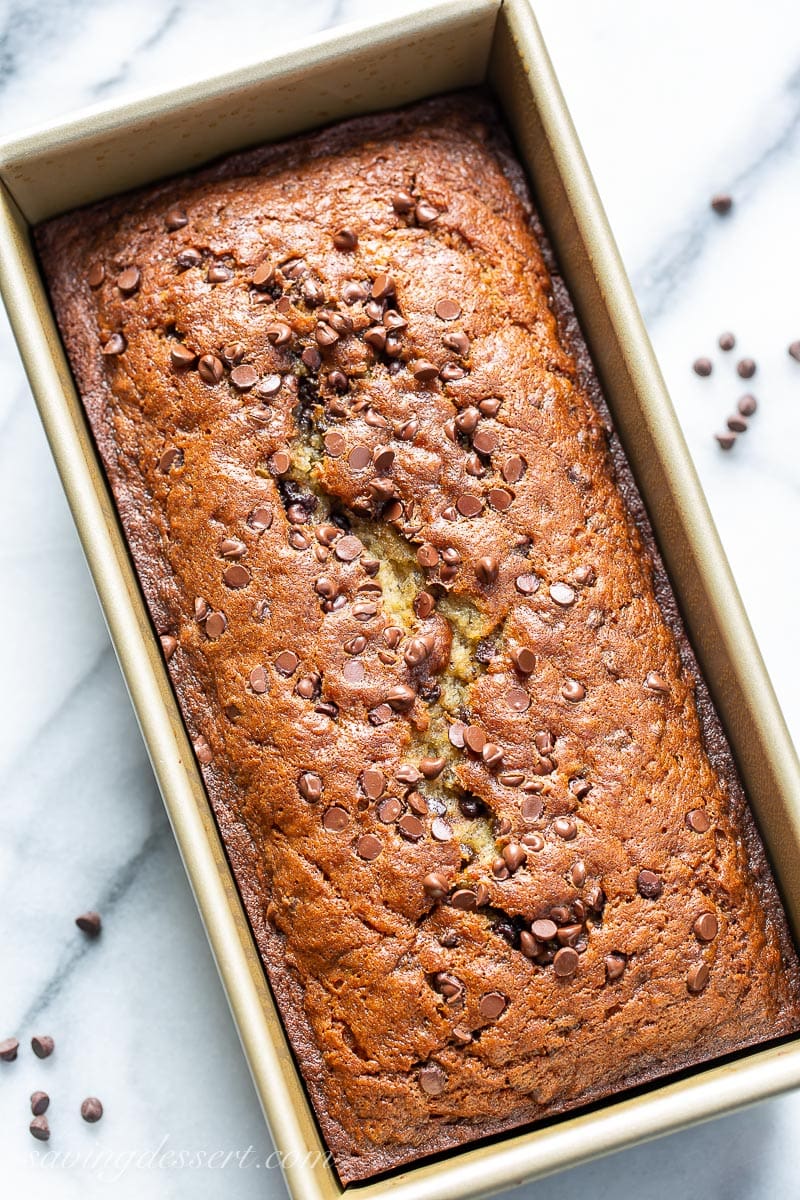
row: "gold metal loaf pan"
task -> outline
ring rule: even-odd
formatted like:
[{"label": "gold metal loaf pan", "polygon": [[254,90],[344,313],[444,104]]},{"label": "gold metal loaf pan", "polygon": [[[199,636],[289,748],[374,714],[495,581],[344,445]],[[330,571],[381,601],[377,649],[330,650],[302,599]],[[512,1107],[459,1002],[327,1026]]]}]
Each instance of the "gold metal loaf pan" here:
[{"label": "gold metal loaf pan", "polygon": [[[126,106],[92,111],[72,123],[39,131],[0,147],[0,284],[29,377],[276,1147],[284,1156],[286,1181],[293,1198],[333,1200],[342,1190],[330,1165],[282,1029],[227,863],[53,320],[28,236],[29,225],[62,211],[194,166],[226,152],[282,137],[357,113],[400,105],[432,94],[488,80],[504,109],[574,300],[616,423],[646,503],[694,645],[729,736],[795,929],[800,933],[800,768],[687,453],[633,296],[527,0],[450,0],[384,24],[363,26],[319,38],[300,49],[232,74]],[[449,1200],[505,1188],[781,1092],[800,1083],[800,1040],[755,1051],[617,1101],[357,1187],[366,1200],[391,1190],[395,1200]]]}]

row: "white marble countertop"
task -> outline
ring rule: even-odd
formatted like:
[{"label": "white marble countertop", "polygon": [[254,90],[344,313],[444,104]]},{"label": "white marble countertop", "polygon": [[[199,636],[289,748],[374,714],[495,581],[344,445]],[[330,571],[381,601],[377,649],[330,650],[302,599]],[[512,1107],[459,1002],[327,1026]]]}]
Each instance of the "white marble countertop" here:
[{"label": "white marble countertop", "polygon": [[[252,1166],[199,1169],[158,1166],[158,1151],[239,1151],[266,1160],[270,1143],[5,317],[0,314],[0,476],[3,684],[0,694],[0,907],[3,939],[0,1038],[16,1033],[23,1044],[16,1064],[0,1063],[0,1171],[8,1197],[94,1198],[113,1188],[118,1197],[283,1197],[280,1173]],[[800,335],[798,205],[800,193],[800,24],[792,0],[708,0],[645,6],[636,0],[538,0],[537,10],[772,678],[794,737],[800,739],[799,527],[800,367],[785,350]],[[304,0],[136,0],[6,0],[0,6],[0,134],[103,100],[127,97],[228,69],[336,22],[414,6],[406,0]],[[797,1195],[799,1094],[526,1187],[530,1198],[668,1198],[678,1193],[747,1200]],[[52,1149],[113,1154],[112,1165],[38,1166],[29,1155],[45,1148],[28,1136],[28,1096],[37,1087],[51,1093]],[[711,436],[747,389],[761,401],[751,429],[726,456]],[[87,944],[72,922],[87,907],[102,910],[106,927],[99,943]],[[78,1104],[89,1093],[102,1097],[107,1114],[97,1127],[81,1122]],[[56,1037],[55,1055],[41,1063],[29,1050],[30,1037],[43,1032]],[[729,218],[714,217],[707,204],[714,191],[732,191],[736,204]],[[758,360],[757,376],[745,386],[733,370],[739,351]],[[737,351],[727,357],[716,349],[716,337],[727,328],[737,333]],[[690,363],[702,353],[716,362],[711,379],[693,376]]]}]

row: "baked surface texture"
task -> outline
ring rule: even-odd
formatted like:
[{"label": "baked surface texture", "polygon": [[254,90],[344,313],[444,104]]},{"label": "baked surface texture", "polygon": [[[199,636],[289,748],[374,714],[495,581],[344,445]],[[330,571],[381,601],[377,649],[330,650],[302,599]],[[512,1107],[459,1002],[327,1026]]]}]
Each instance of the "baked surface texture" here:
[{"label": "baked surface texture", "polygon": [[287,143],[238,155],[208,169],[47,222],[35,235],[64,340],[238,884],[310,1096],[342,1181],[351,1181],[581,1105],[799,1027],[798,969],[786,922],[722,732],[695,663],[570,306],[491,100],[473,92],[355,121]]}]

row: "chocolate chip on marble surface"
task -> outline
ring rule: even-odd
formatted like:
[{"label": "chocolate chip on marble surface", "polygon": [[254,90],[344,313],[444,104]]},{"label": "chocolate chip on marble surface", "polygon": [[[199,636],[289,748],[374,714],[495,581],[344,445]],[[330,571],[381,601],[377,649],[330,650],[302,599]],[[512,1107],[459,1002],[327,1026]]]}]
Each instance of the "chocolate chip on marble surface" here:
[{"label": "chocolate chip on marble surface", "polygon": [[738,375],[744,379],[749,379],[753,377],[756,372],[757,367],[755,361],[750,358],[745,358],[738,361],[736,369]]},{"label": "chocolate chip on marble surface", "polygon": [[711,197],[710,205],[713,211],[719,215],[727,215],[731,210],[733,206],[733,199],[728,193],[718,193]]},{"label": "chocolate chip on marble surface", "polygon": [[789,355],[796,361],[800,362],[800,341],[794,341],[789,345],[788,350]]},{"label": "chocolate chip on marble surface", "polygon": [[693,925],[693,931],[698,940],[702,942],[712,942],[717,935],[718,931],[718,922],[716,916],[712,913],[706,912],[697,917]]},{"label": "chocolate chip on marble surface", "polygon": [[701,377],[709,377],[712,373],[713,365],[710,359],[706,357],[698,357],[693,364],[693,369],[696,374]]},{"label": "chocolate chip on marble surface", "polygon": [[706,963],[702,963],[691,966],[687,976],[687,987],[690,993],[695,994],[701,993],[706,987],[709,981],[710,975],[710,969]]},{"label": "chocolate chip on marble surface", "polygon": [[80,1110],[82,1118],[89,1123],[96,1123],[103,1117],[103,1106],[100,1100],[96,1097],[88,1097],[82,1102]]},{"label": "chocolate chip on marble surface", "polygon": [[739,414],[734,414],[728,418],[726,423],[729,430],[735,433],[740,434],[748,431],[749,424],[746,418]]},{"label": "chocolate chip on marble surface", "polygon": [[47,1058],[53,1053],[55,1046],[54,1039],[48,1035],[36,1035],[31,1040],[31,1046],[35,1055],[41,1059]]},{"label": "chocolate chip on marble surface", "polygon": [[40,1115],[34,1117],[29,1126],[29,1131],[34,1138],[41,1141],[47,1141],[50,1136],[50,1131],[48,1119],[45,1115]]},{"label": "chocolate chip on marble surface", "polygon": [[130,296],[136,293],[139,288],[141,280],[141,273],[138,267],[134,266],[129,266],[123,270],[117,278],[117,286],[122,294],[126,296]]},{"label": "chocolate chip on marble surface", "polygon": [[656,899],[660,897],[663,891],[663,882],[661,876],[657,873],[648,869],[642,869],[637,876],[637,890],[642,897],[648,899]]},{"label": "chocolate chip on marble surface", "polygon": [[174,232],[188,224],[188,217],[184,209],[176,206],[167,211],[165,218],[165,223],[167,228],[170,232]]},{"label": "chocolate chip on marble surface", "polygon": [[358,840],[356,844],[357,854],[363,859],[367,861],[373,861],[381,854],[383,847],[382,841],[375,834],[363,834]]},{"label": "chocolate chip on marble surface", "polygon": [[738,412],[744,417],[751,417],[756,411],[758,406],[756,398],[751,394],[745,394],[738,400],[737,405]]},{"label": "chocolate chip on marble surface", "polygon": [[80,930],[90,938],[96,938],[100,934],[102,927],[102,923],[100,915],[96,912],[92,911],[88,911],[75,918],[75,924]]},{"label": "chocolate chip on marble surface", "polygon": [[561,694],[565,700],[571,703],[577,703],[585,699],[586,694],[586,690],[583,684],[575,680],[569,679],[562,685]]},{"label": "chocolate chip on marble surface", "polygon": [[16,1060],[18,1053],[19,1043],[17,1038],[10,1037],[0,1040],[0,1060],[7,1062]]},{"label": "chocolate chip on marble surface", "polygon": [[730,351],[735,347],[736,341],[734,334],[731,332],[724,332],[719,336],[718,343],[719,347],[724,351]]},{"label": "chocolate chip on marble surface", "polygon": [[87,282],[90,288],[95,289],[101,286],[105,278],[105,269],[102,263],[95,263],[90,268],[87,274]]},{"label": "chocolate chip on marble surface", "polygon": [[41,1116],[46,1112],[50,1102],[50,1099],[47,1093],[43,1091],[36,1091],[31,1094],[30,1101],[31,1111],[34,1116]]},{"label": "chocolate chip on marble surface", "polygon": [[727,451],[731,450],[737,439],[736,433],[730,431],[715,434],[715,439],[722,450]]},{"label": "chocolate chip on marble surface", "polygon": [[126,349],[127,345],[125,337],[118,333],[113,333],[103,344],[101,348],[101,353],[105,356],[114,357],[122,354]]}]

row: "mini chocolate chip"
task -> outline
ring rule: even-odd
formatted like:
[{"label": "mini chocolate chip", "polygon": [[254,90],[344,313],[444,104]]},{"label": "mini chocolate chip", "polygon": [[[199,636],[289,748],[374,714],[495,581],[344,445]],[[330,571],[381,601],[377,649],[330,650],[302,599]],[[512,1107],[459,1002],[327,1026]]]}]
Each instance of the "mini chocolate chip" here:
[{"label": "mini chocolate chip", "polygon": [[458,888],[453,893],[450,899],[451,906],[461,911],[473,911],[477,906],[477,898],[475,892],[466,888]]},{"label": "mini chocolate chip", "polygon": [[249,585],[251,581],[251,576],[249,571],[244,565],[236,563],[225,568],[222,574],[223,581],[226,586],[235,590],[241,589]]},{"label": "mini chocolate chip", "polygon": [[757,399],[751,394],[746,394],[740,398],[737,404],[738,412],[744,417],[750,417],[757,411]]},{"label": "mini chocolate chip", "polygon": [[239,391],[245,392],[253,388],[258,380],[258,374],[252,366],[247,364],[243,364],[235,367],[231,372],[230,379],[233,386]]},{"label": "mini chocolate chip", "polygon": [[0,1040],[0,1060],[8,1062],[16,1060],[18,1053],[19,1044],[18,1039],[11,1037]]},{"label": "mini chocolate chip", "polygon": [[800,363],[800,341],[795,341],[790,344],[788,348],[788,352],[791,357]]},{"label": "mini chocolate chip", "polygon": [[415,842],[419,841],[424,835],[425,828],[421,820],[416,816],[410,813],[406,813],[398,822],[398,829],[402,836],[407,840]]},{"label": "mini chocolate chip", "polygon": [[434,840],[444,843],[450,841],[453,836],[453,830],[447,821],[440,817],[436,817],[432,823],[431,828],[431,834]]},{"label": "mini chocolate chip", "polygon": [[435,313],[442,321],[450,321],[458,319],[462,311],[460,304],[455,299],[449,298],[443,298],[436,302],[435,307]]},{"label": "mini chocolate chip", "polygon": [[227,627],[227,621],[224,613],[218,611],[209,613],[205,621],[205,632],[208,638],[215,640],[221,636],[225,631]]},{"label": "mini chocolate chip", "polygon": [[398,213],[407,214],[413,210],[415,203],[413,196],[409,193],[401,190],[395,193],[392,197],[391,201],[393,209]]},{"label": "mini chocolate chip", "polygon": [[728,432],[719,433],[714,435],[717,442],[722,450],[729,451],[735,443],[737,437],[736,433],[728,431]]},{"label": "mini chocolate chip", "polygon": [[349,814],[344,808],[337,806],[332,806],[323,813],[322,823],[323,827],[326,831],[336,833],[341,832],[349,825]]},{"label": "mini chocolate chip", "polygon": [[100,934],[102,926],[101,918],[99,914],[93,911],[87,911],[75,919],[75,923],[79,929],[89,937],[94,938]]},{"label": "mini chocolate chip", "polygon": [[437,758],[427,757],[420,760],[419,767],[421,773],[426,779],[431,780],[438,778],[445,768],[447,760],[442,757]]},{"label": "mini chocolate chip", "polygon": [[105,356],[117,356],[121,354],[126,350],[127,345],[125,337],[118,333],[113,333],[101,347],[101,353]]},{"label": "mini chocolate chip", "polygon": [[457,512],[463,516],[469,518],[473,518],[477,516],[482,512],[483,506],[480,497],[471,494],[465,493],[458,498],[456,505]]},{"label": "mini chocolate chip", "polygon": [[573,605],[577,599],[577,595],[575,591],[570,585],[563,582],[556,582],[549,586],[549,593],[553,601],[561,607],[569,607]]},{"label": "mini chocolate chip", "polygon": [[442,344],[449,350],[463,357],[469,354],[470,347],[470,341],[467,335],[462,331],[449,331],[442,336]]},{"label": "mini chocolate chip", "polygon": [[41,1116],[46,1112],[50,1102],[50,1099],[47,1093],[43,1091],[35,1091],[30,1098],[31,1111],[34,1116]]},{"label": "mini chocolate chip", "polygon": [[561,694],[565,700],[571,703],[577,703],[585,699],[586,693],[586,689],[579,681],[573,680],[566,680],[561,689]]},{"label": "mini chocolate chip", "polygon": [[174,207],[165,214],[165,223],[168,230],[172,233],[188,224],[188,217],[185,211],[179,207]]},{"label": "mini chocolate chip", "polygon": [[356,471],[365,470],[370,464],[372,460],[372,452],[368,446],[359,444],[353,447],[348,456],[348,464],[351,470]]},{"label": "mini chocolate chip", "polygon": [[334,553],[337,559],[343,562],[348,563],[355,561],[360,557],[364,549],[362,542],[353,535],[346,535],[334,543]]},{"label": "mini chocolate chip", "polygon": [[736,369],[739,376],[744,379],[749,379],[753,377],[757,369],[755,361],[749,358],[744,358],[738,362]]},{"label": "mini chocolate chip", "polygon": [[81,1103],[81,1115],[84,1120],[89,1123],[96,1123],[103,1117],[103,1106],[99,1099],[95,1097],[88,1097]]},{"label": "mini chocolate chip", "polygon": [[385,701],[389,704],[392,709],[398,712],[405,712],[412,708],[416,698],[416,694],[413,688],[403,684],[398,684],[389,689],[385,697]]},{"label": "mini chocolate chip", "polygon": [[198,736],[193,743],[193,748],[199,762],[204,765],[211,763],[213,759],[213,752],[207,740],[202,736]]},{"label": "mini chocolate chip", "polygon": [[420,1069],[419,1076],[419,1082],[421,1090],[428,1096],[440,1096],[445,1089],[447,1081],[447,1077],[444,1071],[436,1064],[428,1064]]},{"label": "mini chocolate chip", "polygon": [[637,889],[643,898],[652,899],[658,899],[661,895],[663,891],[663,882],[661,876],[652,870],[644,869],[638,873],[637,882]]},{"label": "mini chocolate chip", "polygon": [[301,796],[309,802],[314,803],[320,799],[324,786],[321,778],[317,773],[310,771],[306,771],[299,776],[297,786]]},{"label": "mini chocolate chip", "polygon": [[574,975],[577,971],[580,959],[577,951],[570,947],[563,947],[556,952],[553,961],[553,966],[556,976],[560,978],[568,978]]},{"label": "mini chocolate chip", "polygon": [[439,210],[427,201],[423,200],[416,204],[415,210],[415,216],[418,224],[424,227],[431,225],[437,220],[440,214]]},{"label": "mini chocolate chip", "polygon": [[537,660],[534,651],[526,647],[521,647],[513,650],[511,656],[514,665],[520,674],[528,676],[533,673],[536,667]]},{"label": "mini chocolate chip", "polygon": [[359,837],[356,846],[358,856],[367,861],[373,861],[379,856],[383,849],[383,845],[380,839],[374,834],[366,834]]},{"label": "mini chocolate chip", "polygon": [[224,374],[224,366],[221,360],[217,356],[210,354],[206,354],[201,357],[198,363],[198,373],[203,382],[210,386],[214,386],[220,382]]},{"label": "mini chocolate chip", "polygon": [[508,1002],[508,998],[499,992],[489,992],[482,996],[479,1003],[479,1009],[482,1016],[489,1020],[495,1020],[499,1018],[507,1008]]},{"label": "mini chocolate chip", "polygon": [[163,474],[167,474],[173,467],[182,465],[183,461],[183,451],[175,447],[168,447],[162,454],[159,460],[159,469]]},{"label": "mini chocolate chip", "polygon": [[502,848],[501,854],[505,864],[512,873],[518,870],[527,861],[527,853],[524,847],[517,843],[511,842]]},{"label": "mini chocolate chip", "polygon": [[484,586],[488,586],[497,580],[499,573],[499,564],[498,559],[494,556],[490,555],[480,558],[476,564],[476,575],[479,582]]},{"label": "mini chocolate chip", "polygon": [[34,1117],[29,1126],[29,1131],[34,1138],[41,1141],[47,1141],[50,1136],[49,1124],[46,1115],[40,1115]]},{"label": "mini chocolate chip", "polygon": [[361,781],[363,790],[369,799],[376,800],[382,795],[386,787],[386,779],[382,771],[376,767],[368,767],[362,772]]},{"label": "mini chocolate chip", "polygon": [[695,921],[693,925],[693,931],[698,940],[702,942],[712,942],[717,935],[718,931],[718,922],[716,917],[713,913],[707,912],[700,915]]},{"label": "mini chocolate chip", "polygon": [[282,650],[276,657],[274,661],[274,665],[277,672],[285,677],[290,677],[296,670],[299,665],[299,658],[295,653],[289,650]]},{"label": "mini chocolate chip", "polygon": [[537,821],[543,812],[543,802],[539,796],[527,796],[522,800],[521,807],[521,815],[525,821]]},{"label": "mini chocolate chip", "polygon": [[531,700],[529,695],[523,688],[517,687],[513,687],[507,692],[505,697],[507,705],[514,711],[520,713],[527,711],[530,706]]},{"label": "mini chocolate chip", "polygon": [[351,251],[355,249],[358,243],[357,235],[351,229],[343,229],[334,234],[333,241],[335,248],[341,251]]},{"label": "mini chocolate chip", "polygon": [[701,377],[709,377],[712,373],[713,365],[710,359],[706,357],[698,357],[693,364],[693,369],[696,374]]},{"label": "mini chocolate chip", "polygon": [[268,340],[277,347],[281,347],[286,345],[290,342],[292,335],[292,329],[286,322],[274,322],[267,325],[265,330]]},{"label": "mini chocolate chip", "polygon": [[689,811],[685,816],[686,823],[691,830],[698,833],[705,833],[711,828],[711,821],[705,809],[699,808]]},{"label": "mini chocolate chip", "polygon": [[133,295],[139,288],[141,280],[141,274],[139,270],[136,266],[130,266],[122,271],[117,279],[117,286],[122,293],[126,296]]},{"label": "mini chocolate chip", "polygon": [[272,474],[279,476],[285,475],[289,470],[291,466],[291,458],[287,451],[276,451],[270,457],[268,461],[268,466]]},{"label": "mini chocolate chip", "polygon": [[556,819],[553,825],[553,830],[556,835],[564,840],[573,840],[577,835],[577,825],[574,819],[568,816],[564,816]]},{"label": "mini chocolate chip", "polygon": [[181,343],[178,342],[173,344],[170,350],[170,357],[172,365],[178,370],[184,370],[189,369],[194,366],[197,360],[197,355],[187,347]]},{"label": "mini chocolate chip", "polygon": [[105,278],[105,269],[102,263],[95,263],[90,268],[87,275],[87,282],[90,288],[95,289],[101,286]]},{"label": "mini chocolate chip", "polygon": [[422,882],[423,888],[427,895],[434,899],[442,899],[447,894],[449,886],[446,878],[439,873],[433,872],[425,876]]},{"label": "mini chocolate chip", "polygon": [[733,198],[728,194],[718,193],[713,196],[710,202],[711,209],[719,215],[725,215],[729,213],[733,206]]},{"label": "mini chocolate chip", "polygon": [[540,581],[537,576],[531,573],[526,573],[518,576],[515,581],[515,586],[517,591],[526,596],[534,594],[538,589],[540,585]]},{"label": "mini chocolate chip", "polygon": [[259,695],[263,694],[267,691],[268,681],[267,673],[264,667],[260,665],[252,669],[248,678],[250,687],[255,694]]},{"label": "mini chocolate chip", "polygon": [[258,290],[266,289],[270,284],[274,277],[274,270],[271,264],[263,262],[255,270],[251,278],[251,285]]},{"label": "mini chocolate chip", "polygon": [[737,434],[746,432],[749,427],[748,421],[742,416],[738,414],[734,414],[728,418],[726,423],[729,430]]},{"label": "mini chocolate chip", "polygon": [[273,521],[273,511],[269,506],[261,505],[255,507],[250,513],[247,520],[247,524],[256,531],[260,532],[268,530],[271,526]]},{"label": "mini chocolate chip", "polygon": [[411,364],[411,372],[416,380],[423,383],[430,382],[437,378],[439,373],[439,368],[427,359],[420,359]]},{"label": "mini chocolate chip", "polygon": [[729,351],[733,349],[736,343],[736,340],[734,334],[730,332],[724,332],[719,336],[718,343],[719,347],[724,351]]},{"label": "mini chocolate chip", "polygon": [[379,301],[384,300],[394,293],[395,287],[392,277],[385,273],[380,273],[375,278],[372,285],[370,293],[372,300]]},{"label": "mini chocolate chip", "polygon": [[612,952],[605,957],[605,968],[606,978],[609,983],[615,982],[623,976],[626,965],[626,960],[625,956],[615,952]]},{"label": "mini chocolate chip", "polygon": [[207,272],[206,279],[208,283],[217,284],[230,280],[233,276],[233,272],[231,268],[224,264],[216,263],[210,266]]},{"label": "mini chocolate chip", "polygon": [[179,252],[176,257],[176,263],[181,270],[186,270],[197,267],[202,263],[203,256],[196,248],[190,247]]},{"label": "mini chocolate chip", "polygon": [[47,1058],[54,1052],[54,1039],[46,1034],[39,1036],[34,1036],[31,1041],[32,1048],[36,1056],[41,1059]]},{"label": "mini chocolate chip", "polygon": [[701,963],[693,966],[690,970],[687,977],[687,987],[690,993],[694,994],[698,994],[703,991],[709,982],[710,974],[710,969],[706,963]]},{"label": "mini chocolate chip", "polygon": [[470,725],[464,728],[463,738],[465,747],[476,754],[480,754],[485,746],[487,739],[485,731],[477,725]]},{"label": "mini chocolate chip", "polygon": [[644,682],[644,687],[649,691],[658,694],[665,695],[669,694],[670,689],[668,684],[661,675],[656,672],[649,672]]}]

